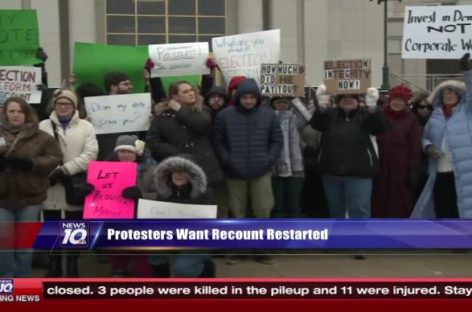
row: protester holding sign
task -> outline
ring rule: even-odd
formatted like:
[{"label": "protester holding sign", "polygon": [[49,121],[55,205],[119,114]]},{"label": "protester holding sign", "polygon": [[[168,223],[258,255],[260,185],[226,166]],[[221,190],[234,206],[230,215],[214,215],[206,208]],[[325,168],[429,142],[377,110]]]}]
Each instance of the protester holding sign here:
[{"label": "protester holding sign", "polygon": [[423,138],[423,148],[429,159],[429,175],[428,180],[412,214],[412,217],[429,218],[472,218],[472,193],[470,189],[470,182],[472,178],[472,143],[471,139],[472,119],[472,72],[470,64],[470,54],[466,53],[460,61],[460,66],[464,74],[465,85],[460,81],[449,80],[441,83],[433,92],[428,99],[433,105],[434,111],[424,129]]},{"label": "protester holding sign", "polygon": [[[124,73],[118,71],[114,71],[106,74],[104,78],[104,83],[106,94],[111,95],[131,94],[133,90],[133,85],[128,75]],[[106,134],[101,134],[97,135],[98,145],[99,143],[99,149],[98,160],[105,160],[109,158],[113,152],[114,145],[119,135],[118,133],[108,133]]]},{"label": "protester holding sign", "polygon": [[409,218],[414,206],[413,195],[414,189],[420,178],[421,144],[421,129],[416,118],[412,112],[408,109],[407,105],[412,95],[409,88],[402,84],[389,89],[389,105],[384,109],[384,113],[387,118],[389,126],[388,130],[384,133],[377,136],[378,147],[379,151],[380,169],[374,179],[373,211],[371,216],[383,218]]},{"label": "protester holding sign", "polygon": [[[272,213],[274,217],[301,217],[301,194],[304,178],[304,165],[302,152],[301,131],[308,122],[298,111],[298,109],[292,107],[291,98],[283,97],[275,97],[271,99],[271,105],[274,109],[281,126],[284,142],[280,157],[276,162],[273,169],[272,184],[275,200],[274,209]],[[305,110],[308,115],[310,114]]]},{"label": "protester holding sign", "polygon": [[[38,120],[33,108],[22,98],[9,98],[3,104],[0,114],[0,222],[7,222],[0,227],[0,246],[7,242],[6,250],[14,250],[14,242],[18,239],[17,235],[21,235],[15,224],[27,221],[34,222],[39,222],[42,203],[47,198],[48,178],[49,174],[59,165],[62,159],[62,155],[58,145],[52,136],[38,129]],[[31,271],[32,251],[12,251],[10,252],[0,252],[0,277],[31,277]],[[8,242],[12,243],[8,247]]]},{"label": "protester holding sign", "polygon": [[[152,200],[156,200],[156,189],[154,183],[154,172],[157,164],[153,161],[145,147],[145,143],[139,139],[134,135],[120,135],[116,142],[113,154],[109,161],[115,162],[137,163],[137,175],[136,182],[133,181],[129,182],[136,185],[124,188],[121,192],[122,198],[134,201],[134,210],[136,210],[138,201],[140,198]],[[112,269],[111,273],[113,277],[124,277],[129,275],[128,265],[133,264],[132,275],[139,277],[148,277],[151,275],[148,262],[146,257],[134,256],[126,256],[128,255],[118,256],[109,256]],[[88,183],[86,192],[90,193],[94,192],[94,186]]]},{"label": "protester holding sign", "polygon": [[[200,95],[205,96],[213,86],[214,78],[214,72],[217,67],[216,63],[210,56],[206,61],[205,65],[210,72],[210,74],[185,76],[173,76],[159,77],[159,71],[153,68],[161,68],[159,64],[154,63],[151,59],[147,59],[145,66],[144,73],[145,80],[147,81],[147,90],[152,93],[152,98],[155,103],[166,101],[168,96],[166,92],[166,86],[170,86],[174,82],[185,80],[195,86],[200,85]],[[151,78],[151,72],[153,69],[157,76]]]},{"label": "protester holding sign", "polygon": [[337,108],[328,108],[329,101],[326,95],[326,87],[322,85],[317,88],[317,96],[320,108],[316,110],[310,123],[313,128],[322,132],[319,164],[331,218],[345,218],[347,212],[350,218],[359,219],[369,218],[371,214],[372,177],[377,166],[378,159],[369,135],[377,135],[384,132],[387,127],[384,115],[377,107],[378,91],[374,88],[368,88],[366,103],[366,109],[359,106],[360,99],[358,94],[343,94],[336,97]]},{"label": "protester holding sign", "polygon": [[[114,156],[110,160],[124,162],[138,162],[138,170],[136,186],[125,188],[122,192],[122,197],[134,200],[136,204],[140,198],[156,200],[156,196],[154,180],[154,172],[156,168],[156,164],[145,149],[144,142],[139,140],[137,136],[131,135],[122,135],[117,139]],[[117,277],[124,277],[127,273],[127,268],[130,263],[133,265],[132,274],[137,277],[149,277],[151,274],[147,257],[143,256],[111,256],[110,261],[112,268],[112,276]]]},{"label": "protester holding sign", "polygon": [[195,160],[203,169],[208,178],[210,186],[218,188],[223,180],[223,176],[218,162],[210,143],[210,135],[212,119],[208,107],[204,106],[194,87],[185,81],[181,81],[170,84],[169,92],[170,100],[168,104],[169,108],[154,119],[148,133],[147,140],[148,144],[153,156],[156,160],[161,161],[168,157],[184,153],[191,155]]},{"label": "protester holding sign", "polygon": [[[214,200],[211,191],[207,189],[207,178],[202,168],[187,157],[181,155],[168,158],[159,164],[155,172],[155,189],[158,201],[189,204],[214,204]],[[206,255],[201,254],[189,255],[184,255],[176,254],[172,256],[162,256],[156,255],[150,256],[149,260],[153,267],[155,277],[196,277],[200,277],[204,278],[215,277],[215,265],[211,259]]]},{"label": "protester holding sign", "polygon": [[[63,164],[55,169],[50,176],[50,185],[47,198],[44,204],[44,218],[46,221],[61,220],[62,211],[64,211],[65,219],[74,220],[78,220],[82,219],[82,205],[78,205],[68,204],[66,197],[65,185],[70,182],[71,177],[85,172],[89,162],[96,159],[98,152],[98,144],[96,138],[94,129],[91,123],[85,120],[79,118],[78,101],[76,94],[71,91],[67,90],[58,89],[53,95],[52,101],[53,111],[48,119],[44,120],[39,124],[39,128],[54,137],[59,145],[64,156]],[[49,268],[46,277],[62,277],[62,255],[50,254]],[[66,277],[78,277],[77,259],[78,255],[67,255],[67,264]]]}]

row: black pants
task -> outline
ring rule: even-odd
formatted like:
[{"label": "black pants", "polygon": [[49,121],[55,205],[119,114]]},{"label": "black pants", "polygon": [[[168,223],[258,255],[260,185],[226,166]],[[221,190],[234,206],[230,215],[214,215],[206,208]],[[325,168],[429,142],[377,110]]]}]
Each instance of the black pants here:
[{"label": "black pants", "polygon": [[[62,210],[43,210],[44,221],[58,221],[62,220],[61,214]],[[65,220],[82,220],[82,216],[83,212],[81,211],[65,211]]]},{"label": "black pants", "polygon": [[435,182],[433,192],[433,197],[435,209],[436,217],[439,218],[459,218],[457,203],[457,196],[455,186],[455,178],[453,172],[446,173],[438,173]]}]

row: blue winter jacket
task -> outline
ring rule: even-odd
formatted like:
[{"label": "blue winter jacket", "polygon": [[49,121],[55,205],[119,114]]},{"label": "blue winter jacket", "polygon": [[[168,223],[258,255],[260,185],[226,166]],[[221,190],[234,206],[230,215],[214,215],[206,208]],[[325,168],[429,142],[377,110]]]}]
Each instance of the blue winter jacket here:
[{"label": "blue winter jacket", "polygon": [[[214,148],[226,175],[231,178],[248,179],[264,176],[270,172],[275,162],[280,156],[283,143],[283,139],[281,127],[275,112],[271,109],[267,107],[261,106],[261,99],[257,83],[252,79],[245,79],[239,86],[237,90],[236,101],[235,105],[226,108],[218,114],[215,120],[213,128],[213,138]],[[253,108],[248,110],[241,106],[240,101],[240,97],[245,94],[253,94],[258,97],[258,104]]]},{"label": "blue winter jacket", "polygon": [[[457,202],[460,218],[472,218],[472,69],[464,73],[465,86],[460,81],[445,81],[438,86],[432,95],[432,102],[434,110],[429,121],[424,128],[423,139],[423,148],[431,144],[438,148],[441,148],[444,137],[452,155],[452,162],[455,179],[455,184],[457,196]],[[435,213],[433,197],[433,190],[437,173],[437,160],[429,160],[429,178],[416,204],[411,216],[413,218],[435,218]],[[451,88],[456,90],[461,96],[460,102],[449,119],[446,119],[442,110],[442,93],[445,88]]]}]

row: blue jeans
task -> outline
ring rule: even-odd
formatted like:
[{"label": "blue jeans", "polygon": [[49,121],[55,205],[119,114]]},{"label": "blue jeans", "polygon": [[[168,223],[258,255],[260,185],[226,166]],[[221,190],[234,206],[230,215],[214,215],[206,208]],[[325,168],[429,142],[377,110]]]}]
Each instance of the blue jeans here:
[{"label": "blue jeans", "polygon": [[[9,209],[0,208],[0,222],[9,222],[7,223],[0,223],[0,240],[13,240],[21,235],[16,227],[14,222],[39,222],[40,220],[41,205],[32,205],[27,207],[8,210]],[[30,277],[32,272],[32,261],[33,251],[20,250],[0,250],[0,277]]]},{"label": "blue jeans", "polygon": [[198,254],[192,255],[186,255],[176,254],[168,256],[155,255],[149,256],[149,260],[151,264],[155,266],[162,264],[169,263],[172,277],[198,277],[203,271],[205,263],[210,257],[207,255],[202,255]]},{"label": "blue jeans", "polygon": [[370,218],[371,212],[371,204],[372,182],[372,178],[367,178],[349,177],[324,175],[322,179],[331,218],[346,218],[346,212],[351,219],[363,219]]}]

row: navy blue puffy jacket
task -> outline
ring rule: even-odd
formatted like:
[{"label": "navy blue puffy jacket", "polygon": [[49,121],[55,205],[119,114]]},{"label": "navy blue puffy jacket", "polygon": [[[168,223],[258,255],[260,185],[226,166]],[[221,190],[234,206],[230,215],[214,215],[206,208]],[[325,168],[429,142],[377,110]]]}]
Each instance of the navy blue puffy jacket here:
[{"label": "navy blue puffy jacket", "polygon": [[[280,155],[283,144],[283,138],[281,128],[278,120],[273,110],[267,107],[261,106],[261,96],[256,82],[252,79],[246,79],[238,86],[235,106],[227,107],[217,115],[214,123],[213,132],[213,140],[215,151],[220,161],[226,176],[233,178],[247,179],[260,177],[270,172],[273,165]],[[245,94],[255,94],[258,98],[258,104],[253,108],[249,110],[241,106],[240,101],[240,97]]]}]

